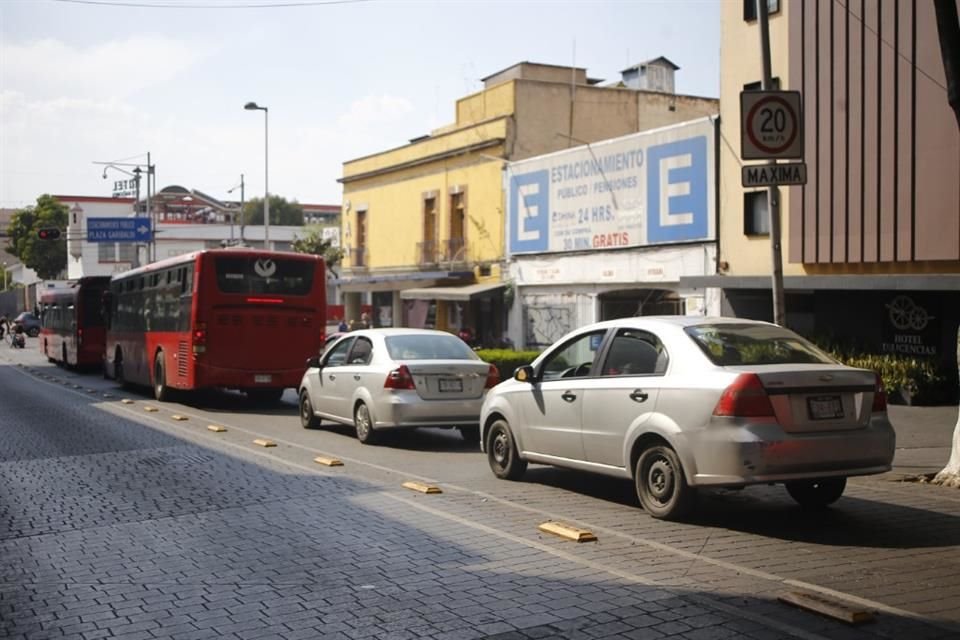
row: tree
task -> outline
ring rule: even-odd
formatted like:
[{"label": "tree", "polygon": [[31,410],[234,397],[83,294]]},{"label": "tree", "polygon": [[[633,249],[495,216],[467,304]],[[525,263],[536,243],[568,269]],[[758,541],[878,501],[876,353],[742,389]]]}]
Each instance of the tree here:
[{"label": "tree", "polygon": [[316,226],[307,229],[306,234],[302,238],[296,237],[292,243],[292,249],[296,252],[323,256],[327,267],[336,277],[337,269],[344,255],[343,250],[339,247],[332,246],[332,239],[324,240],[322,236],[322,227]]},{"label": "tree", "polygon": [[[948,103],[954,111],[960,131],[960,20],[958,16],[956,0],[934,0],[939,40],[947,87]],[[960,414],[953,434],[951,456],[946,466],[934,478],[934,483],[960,488]],[[960,327],[957,329],[957,365],[960,372]]]},{"label": "tree", "polygon": [[67,260],[66,238],[64,234],[59,241],[39,240],[38,233],[41,228],[55,228],[64,230],[68,222],[68,208],[49,194],[38,197],[36,205],[15,212],[11,219],[8,229],[10,244],[6,251],[18,257],[25,266],[34,270],[41,279],[54,279],[66,268]]},{"label": "tree", "polygon": [[[302,226],[304,222],[303,207],[295,201],[289,202],[282,196],[270,195],[270,225]],[[263,198],[255,198],[245,203],[241,216],[242,224],[251,226],[262,225],[264,221]]]}]

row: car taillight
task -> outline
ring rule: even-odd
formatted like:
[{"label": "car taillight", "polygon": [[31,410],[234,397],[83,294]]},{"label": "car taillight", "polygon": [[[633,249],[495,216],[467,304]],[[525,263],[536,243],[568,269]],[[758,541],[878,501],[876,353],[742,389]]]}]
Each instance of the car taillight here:
[{"label": "car taillight", "polygon": [[383,385],[385,389],[412,390],[416,389],[412,375],[406,365],[401,365],[399,368],[395,369],[388,374]]},{"label": "car taillight", "polygon": [[204,353],[206,349],[206,322],[197,322],[192,335],[193,351],[195,354],[200,353]]},{"label": "car taillight", "polygon": [[82,328],[77,328],[77,339],[78,347],[82,346],[83,342],[83,332]]},{"label": "car taillight", "polygon": [[485,385],[485,389],[490,389],[497,385],[500,381],[500,376],[498,368],[494,365],[490,363]]},{"label": "car taillight", "polygon": [[749,373],[742,373],[723,392],[714,410],[713,415],[718,416],[747,417],[774,417],[774,412],[768,396],[758,375]]},{"label": "car taillight", "polygon": [[872,408],[871,411],[875,413],[885,413],[887,410],[887,395],[883,384],[882,379],[878,373],[875,373],[875,385]]}]

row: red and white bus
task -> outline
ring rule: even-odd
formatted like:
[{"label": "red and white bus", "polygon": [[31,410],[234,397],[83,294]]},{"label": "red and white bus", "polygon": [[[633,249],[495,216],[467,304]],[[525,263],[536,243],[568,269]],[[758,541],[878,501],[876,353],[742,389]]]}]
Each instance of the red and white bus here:
[{"label": "red and white bus", "polygon": [[109,311],[104,359],[105,375],[122,383],[152,386],[157,400],[167,400],[173,391],[218,388],[240,389],[253,399],[268,402],[278,400],[285,389],[298,386],[308,357],[317,354],[324,340],[326,307],[325,263],[321,256],[294,253],[234,248],[199,251],[161,261],[112,276],[108,298]]},{"label": "red and white bus", "polygon": [[103,311],[103,296],[109,287],[110,276],[93,276],[71,281],[67,286],[40,290],[38,301],[42,326],[40,336],[40,346],[48,360],[69,368],[98,367],[102,365],[105,340],[105,323]]}]

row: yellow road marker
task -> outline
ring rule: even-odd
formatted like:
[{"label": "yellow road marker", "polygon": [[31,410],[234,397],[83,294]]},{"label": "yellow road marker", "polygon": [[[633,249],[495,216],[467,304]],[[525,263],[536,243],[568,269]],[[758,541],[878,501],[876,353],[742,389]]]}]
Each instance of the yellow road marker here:
[{"label": "yellow road marker", "polygon": [[75,389],[80,389],[81,387],[80,385],[74,384],[71,386]]},{"label": "yellow road marker", "polygon": [[101,395],[103,396],[101,397],[106,398],[110,398],[114,397],[112,395],[108,393],[105,393]]},{"label": "yellow road marker", "polygon": [[852,625],[862,624],[873,620],[874,616],[873,612],[863,608],[843,601],[818,594],[795,592],[788,592],[778,596],[779,601],[807,610],[815,612]]},{"label": "yellow road marker", "polygon": [[314,462],[320,464],[331,467],[336,466],[343,466],[343,462],[336,458],[325,457],[321,456],[314,457]]},{"label": "yellow road marker", "polygon": [[597,537],[591,532],[587,530],[581,529],[559,522],[548,521],[538,526],[538,530],[555,535],[578,542],[585,542],[596,541]]},{"label": "yellow road marker", "polygon": [[85,390],[89,393],[96,393],[96,390],[91,388],[89,388]]},{"label": "yellow road marker", "polygon": [[265,439],[256,439],[252,442],[255,444],[262,447],[275,447],[276,443],[272,441]]},{"label": "yellow road marker", "polygon": [[155,407],[149,406],[144,406],[144,410],[148,412],[157,412],[160,410]]},{"label": "yellow road marker", "polygon": [[441,489],[436,486],[414,481],[408,481],[403,483],[402,487],[415,491],[427,494],[437,494],[442,493]]},{"label": "yellow road marker", "polygon": [[188,420],[188,417],[177,414],[175,414],[171,416],[172,419],[178,421],[184,421]]},{"label": "yellow road marker", "polygon": [[126,398],[124,398],[120,401],[124,404],[133,404],[134,402],[133,400]]},{"label": "yellow road marker", "polygon": [[228,430],[224,427],[219,425],[214,425],[213,424],[206,426],[209,431],[220,433],[221,432],[225,432]]}]

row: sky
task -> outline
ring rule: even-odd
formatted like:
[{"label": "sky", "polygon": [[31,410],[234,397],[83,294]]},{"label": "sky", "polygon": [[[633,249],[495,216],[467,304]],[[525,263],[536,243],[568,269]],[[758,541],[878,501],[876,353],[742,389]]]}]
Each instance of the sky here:
[{"label": "sky", "polygon": [[[663,55],[681,67],[676,76],[677,93],[719,97],[719,0],[522,1],[294,0],[0,0],[0,208],[31,206],[42,193],[110,197],[114,183],[133,167],[107,168],[97,162],[146,163],[148,151],[155,169],[157,190],[175,183],[223,199],[238,200],[242,174],[247,198],[262,197],[268,176],[270,193],[306,204],[340,204],[342,162],[396,147],[454,120],[455,100],[482,89],[481,78],[522,61],[585,67],[589,76],[614,81],[625,67]],[[264,112],[243,110],[250,100],[269,109],[265,124]]]}]

